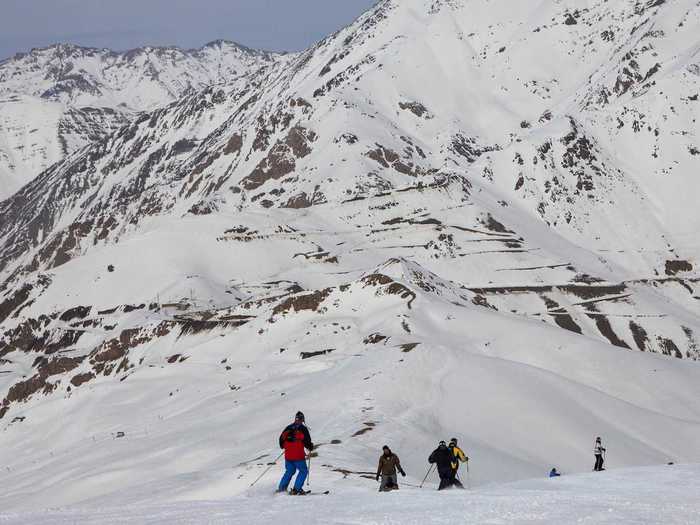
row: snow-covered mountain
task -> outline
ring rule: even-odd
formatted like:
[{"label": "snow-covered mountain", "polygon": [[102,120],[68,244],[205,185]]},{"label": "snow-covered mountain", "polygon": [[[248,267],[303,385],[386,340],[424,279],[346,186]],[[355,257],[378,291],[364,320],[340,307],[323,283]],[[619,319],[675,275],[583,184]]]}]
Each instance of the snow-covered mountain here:
[{"label": "snow-covered mountain", "polygon": [[252,74],[285,58],[281,55],[252,50],[231,42],[216,41],[196,50],[146,47],[119,53],[106,49],[97,49],[61,44],[17,55],[0,63],[0,199],[6,198],[50,165],[86,145],[100,140],[134,118],[140,112],[151,110],[179,99],[185,94]]},{"label": "snow-covered mountain", "polygon": [[234,43],[218,40],[195,50],[185,50],[174,47],[145,47],[123,52],[60,44],[18,55],[0,63],[0,92],[20,93],[48,100],[61,102],[74,107],[123,106],[134,111],[152,109],[179,98],[185,93],[245,75],[278,59],[279,55],[250,49]]},{"label": "snow-covered mountain", "polygon": [[338,484],[372,470],[378,446],[391,441],[416,478],[425,471],[425,458],[438,439],[458,434],[472,458],[475,483],[540,475],[554,463],[569,471],[589,469],[591,441],[597,433],[609,440],[611,467],[700,459],[699,289],[696,197],[700,192],[697,116],[700,111],[700,4],[695,0],[606,2],[543,1],[496,4],[487,0],[384,0],[350,26],[301,54],[192,93],[147,113],[55,164],[0,205],[0,385],[1,461],[8,465],[7,486],[0,503],[8,508],[66,504],[113,494],[140,494],[152,500],[197,499],[244,490],[274,455],[277,431],[296,410],[304,408],[321,449],[316,464],[323,481]]}]

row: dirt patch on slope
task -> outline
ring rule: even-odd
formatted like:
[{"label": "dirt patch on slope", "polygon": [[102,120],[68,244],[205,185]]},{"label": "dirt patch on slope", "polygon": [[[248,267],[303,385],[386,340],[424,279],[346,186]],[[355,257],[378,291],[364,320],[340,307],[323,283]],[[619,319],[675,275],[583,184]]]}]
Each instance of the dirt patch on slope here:
[{"label": "dirt patch on slope", "polygon": [[693,265],[689,262],[685,260],[669,260],[665,262],[665,271],[666,275],[670,276],[674,276],[679,273],[686,272],[690,272],[694,270]]},{"label": "dirt patch on slope", "polygon": [[285,314],[293,311],[297,312],[306,311],[319,311],[319,307],[330,294],[332,289],[328,287],[327,289],[315,291],[309,294],[299,295],[288,298],[273,308],[273,315]]}]

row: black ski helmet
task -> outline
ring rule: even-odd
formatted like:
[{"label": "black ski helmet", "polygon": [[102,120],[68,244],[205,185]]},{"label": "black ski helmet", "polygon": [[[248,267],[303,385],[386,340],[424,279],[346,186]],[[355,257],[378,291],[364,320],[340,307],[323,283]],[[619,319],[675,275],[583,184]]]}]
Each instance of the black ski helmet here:
[{"label": "black ski helmet", "polygon": [[450,443],[451,444],[457,445],[458,441],[457,438],[453,438],[455,437],[451,438]]},{"label": "black ski helmet", "polygon": [[303,413],[304,412],[298,411],[295,416],[295,419],[303,422],[305,421],[305,417]]},{"label": "black ski helmet", "polygon": [[442,440],[439,442],[439,446],[446,446],[446,442],[443,440]]},{"label": "black ski helmet", "polygon": [[601,441],[601,437],[597,437],[596,440],[596,442],[600,442]]}]

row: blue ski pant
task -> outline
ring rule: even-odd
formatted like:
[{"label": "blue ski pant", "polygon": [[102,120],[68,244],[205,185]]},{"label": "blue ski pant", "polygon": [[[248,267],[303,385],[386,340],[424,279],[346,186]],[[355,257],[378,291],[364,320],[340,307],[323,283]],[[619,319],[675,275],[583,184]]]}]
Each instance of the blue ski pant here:
[{"label": "blue ski pant", "polygon": [[294,489],[298,490],[302,489],[305,481],[308,475],[308,468],[305,460],[301,460],[295,461],[285,460],[285,472],[279,484],[279,490],[286,490],[294,474],[299,471],[294,484]]}]

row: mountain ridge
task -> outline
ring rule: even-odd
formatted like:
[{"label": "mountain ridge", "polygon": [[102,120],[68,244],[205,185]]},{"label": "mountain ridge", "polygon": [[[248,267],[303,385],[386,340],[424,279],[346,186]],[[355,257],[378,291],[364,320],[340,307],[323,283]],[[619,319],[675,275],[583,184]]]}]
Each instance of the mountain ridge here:
[{"label": "mountain ridge", "polygon": [[207,48],[219,46],[220,47],[224,44],[254,53],[258,53],[274,55],[294,54],[293,52],[281,51],[276,51],[253,48],[232,40],[221,38],[207,42],[199,47],[185,47],[177,45],[144,45],[121,50],[105,47],[99,47],[79,44],[71,42],[57,42],[45,46],[32,48],[28,51],[21,51],[0,61],[0,66],[7,62],[16,61],[38,53],[64,47],[70,49],[94,52],[105,52],[112,55],[125,55],[134,54],[140,51],[155,50],[172,50],[179,51],[190,54],[195,54]]},{"label": "mountain ridge", "polygon": [[[0,123],[0,199],[8,197],[25,183],[68,154],[100,139],[136,118],[139,112],[151,110],[180,98],[189,92],[232,81],[237,76],[245,77],[278,61],[286,60],[285,55],[256,51],[234,43],[219,40],[195,50],[184,50],[174,47],[143,47],[123,52],[61,44],[39,49],[0,63],[0,110],[5,117]],[[56,115],[55,120],[42,123],[40,115],[37,120],[14,118],[13,115],[30,116],[49,112]]]}]

